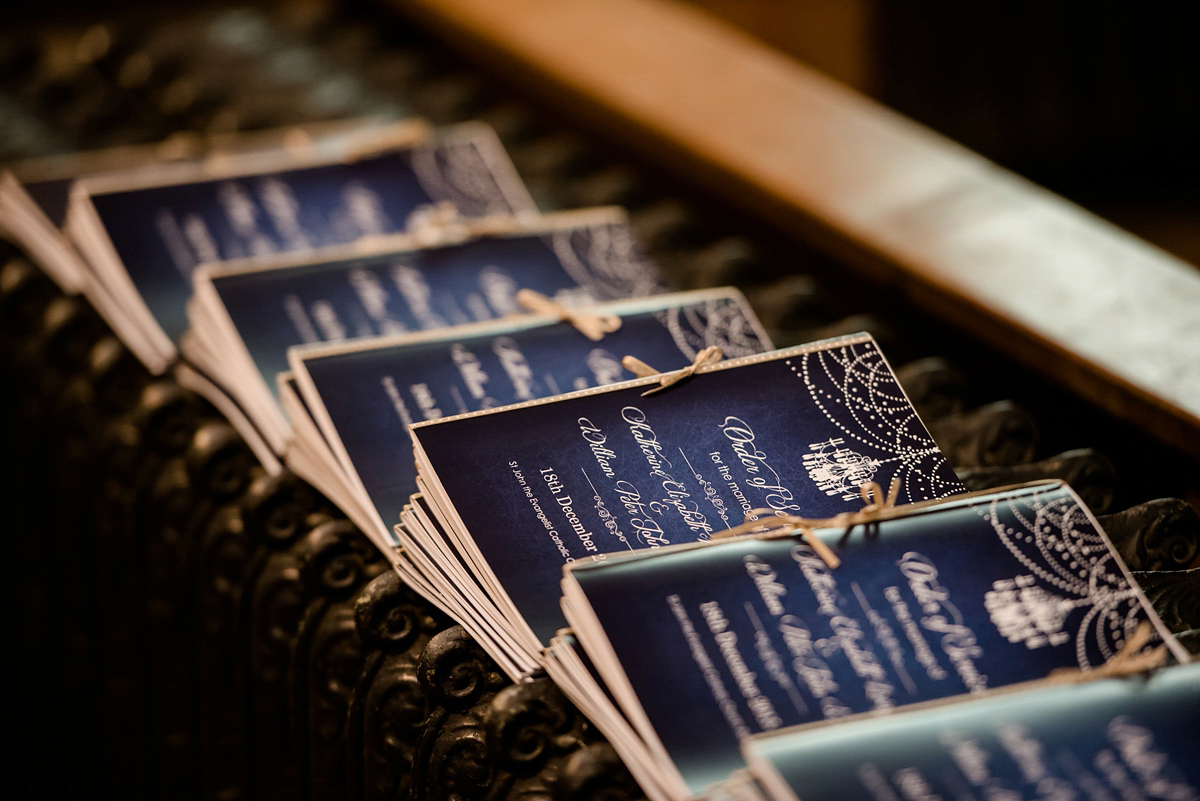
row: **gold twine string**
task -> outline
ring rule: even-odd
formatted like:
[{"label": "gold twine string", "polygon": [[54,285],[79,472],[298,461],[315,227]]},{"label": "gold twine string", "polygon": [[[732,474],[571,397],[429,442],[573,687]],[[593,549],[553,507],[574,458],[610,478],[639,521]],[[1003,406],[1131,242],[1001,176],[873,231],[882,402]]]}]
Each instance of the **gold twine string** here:
[{"label": "gold twine string", "polygon": [[1149,649],[1144,649],[1156,632],[1149,621],[1143,621],[1120,649],[1104,664],[1087,671],[1076,668],[1059,668],[1050,673],[1046,680],[1055,683],[1075,683],[1104,678],[1128,676],[1145,672],[1160,666],[1166,661],[1168,650],[1165,644]]},{"label": "gold twine string", "polygon": [[[798,531],[823,561],[831,568],[838,568],[840,560],[830,547],[816,536],[815,530],[825,528],[845,528],[847,533],[856,525],[870,523],[906,514],[918,505],[894,506],[900,487],[899,478],[893,478],[886,496],[878,482],[867,482],[860,486],[860,493],[865,505],[857,512],[844,512],[829,518],[806,518],[782,513],[770,508],[753,509],[748,513],[746,522],[738,526],[712,534],[714,540],[754,534],[761,539],[770,539],[793,535]],[[757,516],[764,519],[749,519]]]},{"label": "gold twine string", "polygon": [[431,247],[448,243],[463,238],[464,233],[457,209],[450,201],[442,201],[419,209],[411,214],[407,220],[405,233],[411,236],[419,247]]},{"label": "gold twine string", "polygon": [[[943,501],[927,501],[899,506],[895,505],[900,486],[899,478],[893,478],[886,496],[878,482],[867,482],[860,486],[860,493],[866,505],[857,512],[844,512],[829,518],[806,518],[781,513],[771,508],[754,509],[747,513],[747,520],[741,525],[712,534],[712,540],[718,540],[752,535],[759,539],[775,539],[794,535],[798,532],[828,566],[835,570],[840,564],[840,558],[814,533],[818,529],[845,527],[847,536],[855,525],[872,523],[907,515],[917,510],[937,505]],[[1103,678],[1128,676],[1146,672],[1162,665],[1168,657],[1168,647],[1164,644],[1149,649],[1145,648],[1156,632],[1149,622],[1143,621],[1120,649],[1104,664],[1087,671],[1076,668],[1059,668],[1050,673],[1046,680],[1055,683],[1075,683]],[[750,520],[759,515],[765,519]]]},{"label": "gold twine string", "polygon": [[622,365],[640,378],[660,375],[659,385],[642,393],[643,397],[657,393],[691,376],[702,367],[719,362],[723,355],[722,350],[716,346],[709,346],[700,351],[696,356],[692,364],[680,370],[666,373],[662,373],[636,357],[627,354],[622,360]]},{"label": "gold twine string", "polygon": [[531,312],[555,316],[561,321],[569,323],[591,340],[600,341],[605,334],[617,331],[621,326],[621,320],[618,316],[589,314],[583,311],[571,309],[541,293],[531,289],[520,289],[515,297],[518,302]]}]

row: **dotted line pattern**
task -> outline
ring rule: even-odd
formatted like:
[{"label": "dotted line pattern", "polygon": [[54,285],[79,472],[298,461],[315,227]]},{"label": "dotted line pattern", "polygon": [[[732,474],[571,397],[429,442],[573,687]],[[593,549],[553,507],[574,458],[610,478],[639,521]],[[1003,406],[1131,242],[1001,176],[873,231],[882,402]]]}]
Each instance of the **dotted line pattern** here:
[{"label": "dotted line pattern", "polygon": [[[937,475],[937,469],[944,464],[944,457],[924,427],[874,342],[868,342],[801,356],[797,364],[789,360],[787,365],[804,383],[812,399],[824,416],[849,439],[867,451],[865,455],[878,466],[894,462],[894,474],[878,481],[886,487],[895,476],[901,479],[901,501],[918,501],[944,497],[961,492],[960,486]],[[817,443],[811,446],[815,452],[824,445]]]},{"label": "dotted line pattern", "polygon": [[1090,668],[1089,645],[1100,653],[1100,664],[1112,657],[1144,617],[1140,599],[1121,571],[1105,541],[1073,498],[1056,488],[1049,491],[997,498],[975,509],[991,526],[1012,556],[1041,581],[1070,596],[1072,607],[1090,606],[1076,634],[1075,647],[1077,662],[1081,668]]}]

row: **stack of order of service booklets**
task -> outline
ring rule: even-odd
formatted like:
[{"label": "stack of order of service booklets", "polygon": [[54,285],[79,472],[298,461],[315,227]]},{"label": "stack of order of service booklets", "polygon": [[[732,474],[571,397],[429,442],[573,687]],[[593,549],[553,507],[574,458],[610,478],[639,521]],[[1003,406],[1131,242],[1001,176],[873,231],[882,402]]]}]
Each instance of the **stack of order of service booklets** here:
[{"label": "stack of order of service booklets", "polygon": [[[581,310],[581,314],[619,319],[620,327],[595,340],[554,316],[537,315],[414,334],[291,350],[294,377],[284,380],[284,399],[296,428],[295,454],[308,457],[315,484],[335,490],[346,513],[383,548],[409,582],[458,620],[517,678],[535,666],[531,653],[519,651],[498,607],[453,544],[447,541],[417,542],[404,526],[392,531],[400,519],[432,522],[430,510],[420,499],[408,506],[418,484],[409,427],[416,420],[429,420],[560,395],[563,390],[595,391],[629,376],[620,361],[626,354],[667,368],[686,367],[706,348],[717,346],[733,354],[760,354],[771,345],[739,292],[729,288],[662,295],[608,303]],[[524,516],[495,521],[507,528],[512,549],[524,549],[541,544],[519,529]],[[614,544],[598,526],[593,550]],[[486,449],[486,438],[461,448],[466,460],[476,445]],[[572,511],[560,504],[544,512],[555,515]],[[579,515],[593,525],[580,497]],[[564,526],[562,538],[578,539]],[[542,588],[557,593],[554,580]]]},{"label": "stack of order of service booklets", "polygon": [[[525,311],[516,298],[522,290],[531,290],[570,306],[662,292],[658,274],[639,249],[622,210],[609,208],[574,211],[523,219],[508,217],[454,223],[429,231],[382,237],[305,253],[232,261],[202,267],[195,273],[195,293],[187,309],[191,326],[180,346],[188,364],[224,388],[252,424],[248,441],[260,431],[270,454],[285,455],[292,438],[291,423],[281,405],[275,377],[286,369],[289,346],[434,330],[475,321],[495,320]],[[288,462],[337,500],[337,491],[307,468],[299,453]]]},{"label": "stack of order of service booklets", "polygon": [[[748,536],[708,545],[681,546],[567,567],[563,606],[574,635],[557,638],[547,666],[635,768],[648,793],[662,799],[684,799],[703,792],[745,765],[738,745],[753,736],[823,722],[813,733],[780,738],[778,754],[796,746],[795,771],[777,759],[786,777],[815,776],[812,798],[854,797],[830,792],[830,778],[851,762],[891,748],[889,766],[923,754],[918,738],[907,739],[905,722],[877,717],[919,702],[976,696],[1069,669],[1075,678],[1108,663],[1141,630],[1161,641],[1163,660],[1187,662],[1188,654],[1163,626],[1099,525],[1070,488],[1060,482],[1044,482],[924,504],[849,531],[843,526],[813,532],[841,558],[836,569],[802,536]],[[941,707],[948,716],[987,728],[992,707],[966,701]],[[938,797],[916,792],[901,785],[867,781],[883,797]],[[842,728],[834,722],[853,715],[871,717],[872,723]],[[829,757],[831,743],[844,752],[839,763]],[[853,785],[854,771],[844,771],[842,781]],[[809,796],[800,782],[793,785],[803,799]],[[775,799],[781,784],[768,783]]]},{"label": "stack of order of service booklets", "polygon": [[[780,801],[802,798],[1195,798],[1195,762],[1184,765],[1180,742],[1195,753],[1195,730],[1179,732],[1196,710],[1196,669],[1171,667],[1150,678],[1032,686],[1059,668],[1085,676],[1150,630],[1167,661],[1188,659],[1154,613],[1094,518],[1068,487],[1054,482],[967,495],[868,334],[777,350],[734,288],[669,294],[617,208],[539,215],[492,130],[477,123],[435,130],[420,122],[347,121],[198,143],[193,140],[19,165],[0,176],[0,222],[66,292],[83,293],[153,374],[168,371],[222,409],[271,472],[286,465],[320,489],[366,533],[414,588],[461,623],[515,681],[545,670],[607,736],[652,801],[677,801],[700,794]],[[863,508],[862,488],[870,482],[896,487],[895,508],[864,526],[721,536],[741,524],[786,515],[824,520]]]},{"label": "stack of order of service booklets", "polygon": [[962,491],[961,484],[924,428],[870,335],[861,335],[705,365],[671,387],[644,396],[678,374],[645,378],[413,424],[419,490],[396,532],[408,553],[447,572],[488,630],[481,641],[516,679],[544,664],[543,650],[564,622],[559,603],[563,565],[607,563],[615,553],[707,540],[759,507],[820,517],[861,508],[858,485],[869,478],[901,481],[901,501],[931,500]]},{"label": "stack of order of service booklets", "polygon": [[177,343],[187,327],[186,302],[192,291],[192,273],[199,264],[354,242],[365,237],[430,228],[431,222],[450,215],[466,218],[535,213],[535,207],[492,130],[477,123],[433,131],[421,122],[403,122],[351,136],[335,137],[332,146],[311,149],[279,148],[228,151],[208,158],[86,177],[71,184],[64,226],[97,283],[105,288],[106,317],[125,321],[119,332],[127,345],[153,373],[162,373],[177,358]]}]

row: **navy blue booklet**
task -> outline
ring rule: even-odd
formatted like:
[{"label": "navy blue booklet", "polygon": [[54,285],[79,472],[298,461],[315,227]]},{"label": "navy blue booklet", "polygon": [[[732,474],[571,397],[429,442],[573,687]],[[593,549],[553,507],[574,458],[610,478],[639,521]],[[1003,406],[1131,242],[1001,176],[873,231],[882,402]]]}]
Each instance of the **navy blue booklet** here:
[{"label": "navy blue booklet", "polygon": [[588,315],[613,315],[621,320],[620,328],[596,342],[557,317],[530,315],[424,333],[386,337],[337,345],[295,348],[289,358],[304,401],[336,460],[336,467],[352,482],[377,543],[398,544],[391,532],[417,488],[409,427],[413,422],[486,409],[613,383],[633,377],[620,363],[627,354],[668,370],[687,366],[705,347],[718,346],[734,357],[769,351],[770,342],[742,295],[736,289],[724,288],[613,302],[579,310]]},{"label": "navy blue booklet", "polygon": [[726,288],[619,301],[576,309],[582,315],[617,317],[622,325],[596,342],[556,316],[531,315],[446,329],[332,345],[294,348],[289,355],[302,401],[283,398],[294,423],[294,437],[287,461],[330,495],[348,499],[338,504],[377,543],[407,580],[462,624],[516,677],[535,667],[532,661],[520,666],[507,656],[517,649],[510,636],[496,630],[502,614],[471,573],[471,556],[450,547],[444,538],[422,544],[410,536],[403,522],[419,518],[418,529],[436,529],[435,517],[421,495],[409,502],[418,489],[409,426],[415,420],[432,419],[463,409],[476,410],[557,394],[564,388],[597,387],[630,377],[620,360],[626,353],[671,369],[689,364],[705,347],[720,346],[734,353],[762,353],[771,345],[741,294]]},{"label": "navy blue booklet", "polygon": [[1200,663],[1166,668],[1148,676],[1024,687],[975,699],[955,699],[904,712],[885,720],[869,718],[805,727],[749,738],[742,746],[754,777],[772,801],[875,801],[900,798],[1036,801],[1044,799],[1197,801],[1200,797]]},{"label": "navy blue booklet", "polygon": [[379,131],[373,140],[348,143],[341,153],[300,156],[285,148],[84,179],[72,188],[66,229],[101,281],[105,282],[143,334],[128,344],[152,371],[160,372],[176,357],[176,343],[187,328],[186,302],[192,291],[191,274],[199,264],[349,243],[364,237],[427,227],[431,220],[536,213],[533,203],[490,127],[474,123],[431,134],[425,125],[413,121]]},{"label": "navy blue booklet", "polygon": [[[33,260],[68,294],[84,293],[105,318],[118,317],[115,304],[105,293],[97,297],[99,287],[92,278],[88,266],[61,229],[66,220],[71,188],[77,179],[109,173],[159,169],[168,164],[223,157],[233,153],[261,152],[285,148],[313,159],[324,151],[334,157],[392,122],[377,118],[354,118],[313,123],[259,131],[219,134],[179,133],[161,142],[47,156],[15,162],[0,170],[0,229],[23,247]],[[114,330],[123,335],[122,329],[116,324]]]},{"label": "navy blue booklet", "polygon": [[275,375],[288,369],[287,348],[308,343],[327,343],[432,330],[467,323],[492,320],[527,311],[515,300],[520,289],[531,289],[570,305],[658,293],[663,289],[657,269],[644,256],[622,211],[613,207],[547,215],[531,221],[492,218],[477,225],[469,222],[443,227],[441,244],[420,245],[425,236],[403,235],[297,255],[200,267],[195,276],[195,294],[187,308],[192,327],[180,347],[186,358],[209,373],[237,399],[278,454],[282,454],[292,432],[275,394]]},{"label": "navy blue booklet", "polygon": [[557,601],[563,565],[579,561],[604,562],[605,554],[709,539],[715,533],[742,523],[748,511],[763,507],[810,516],[825,516],[860,508],[859,486],[866,481],[901,481],[901,501],[929,500],[960,492],[964,489],[917,416],[871,336],[864,334],[710,365],[663,391],[643,397],[661,381],[653,377],[413,425],[420,482],[443,530],[469,558],[479,582],[488,589],[527,655],[537,653],[564,623]]},{"label": "navy blue booklet", "polygon": [[565,610],[575,633],[657,762],[674,797],[685,798],[743,766],[737,744],[752,734],[860,713],[886,713],[910,704],[1039,679],[1060,668],[1090,670],[1108,661],[1143,621],[1150,621],[1182,662],[1188,655],[1164,628],[1099,525],[1070,488],[1058,481],[956,498],[849,531],[829,528],[816,534],[840,555],[841,565],[832,569],[802,537],[751,537],[569,567],[563,582]]}]

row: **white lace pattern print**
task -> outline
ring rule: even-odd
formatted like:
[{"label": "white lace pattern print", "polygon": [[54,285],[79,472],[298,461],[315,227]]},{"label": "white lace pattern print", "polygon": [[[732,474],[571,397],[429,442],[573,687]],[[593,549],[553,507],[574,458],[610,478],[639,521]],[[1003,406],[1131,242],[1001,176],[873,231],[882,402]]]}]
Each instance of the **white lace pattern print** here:
[{"label": "white lace pattern print", "polygon": [[767,345],[760,337],[740,304],[729,298],[713,298],[697,304],[663,310],[655,315],[668,330],[683,355],[693,361],[698,353],[708,347],[715,346],[720,348],[724,358],[735,358],[757,354],[768,350]]},{"label": "white lace pattern print", "polygon": [[628,224],[621,222],[553,232],[544,237],[573,281],[585,289],[595,302],[658,294],[663,291],[657,270],[642,252]]},{"label": "white lace pattern print", "polygon": [[902,483],[898,503],[942,497],[965,491],[903,393],[875,343],[869,342],[817,351],[786,361],[792,371],[803,381],[818,409],[842,434],[810,445],[810,452],[804,455],[804,464],[810,477],[825,494],[851,500],[858,498],[861,483],[874,480],[886,488],[895,477]]},{"label": "white lace pattern print", "polygon": [[1076,633],[1074,645],[1079,668],[1094,668],[1112,657],[1145,616],[1139,596],[1126,579],[1105,540],[1070,493],[1057,487],[1046,491],[998,498],[977,510],[993,528],[1002,543],[1028,572],[996,583],[984,599],[993,624],[1011,642],[1023,642],[1030,649],[1065,643],[1071,638],[1063,623],[1077,609],[1087,609]]},{"label": "white lace pattern print", "polygon": [[415,148],[412,152],[411,161],[412,168],[421,186],[435,202],[452,204],[459,217],[472,218],[511,213],[516,211],[505,196],[481,150],[474,142],[453,140]]}]

